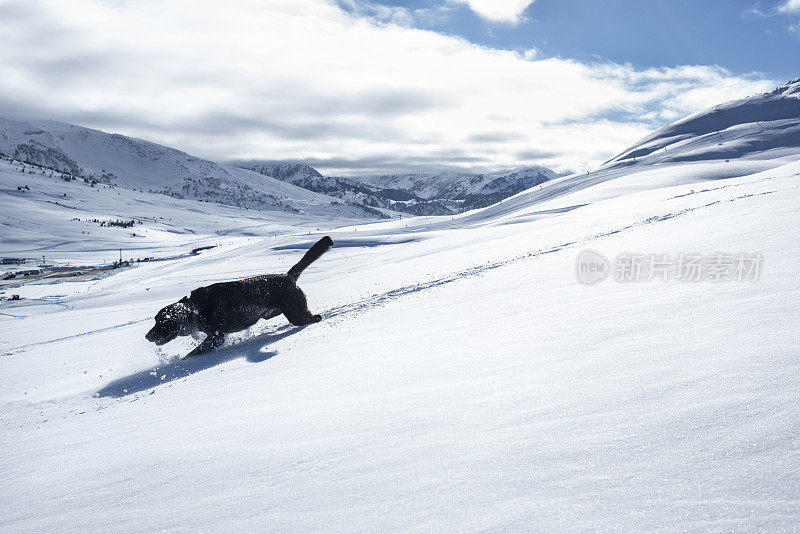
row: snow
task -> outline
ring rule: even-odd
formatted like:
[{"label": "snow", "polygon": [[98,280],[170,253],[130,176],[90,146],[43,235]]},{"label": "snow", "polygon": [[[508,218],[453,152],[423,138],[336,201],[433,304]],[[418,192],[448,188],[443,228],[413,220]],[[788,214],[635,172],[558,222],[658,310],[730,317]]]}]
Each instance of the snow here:
[{"label": "snow", "polygon": [[773,157],[778,154],[796,154],[800,138],[800,78],[791,81],[768,94],[758,95],[726,103],[696,113],[658,130],[607,163],[622,163],[638,157],[649,163],[751,157],[763,159],[767,152],[773,151]]},{"label": "snow", "polygon": [[[165,253],[214,241],[215,249],[141,265],[97,279],[3,289],[0,294],[20,293],[26,300],[0,303],[0,472],[6,482],[0,505],[0,531],[272,530],[277,531],[707,531],[776,532],[800,529],[800,334],[798,329],[800,157],[788,136],[768,150],[749,152],[727,162],[719,158],[610,164],[594,173],[554,179],[490,207],[451,217],[421,217],[356,226],[356,220],[316,218],[241,209],[40,177],[32,193],[16,193],[14,168],[2,167],[2,254],[36,243],[80,254],[115,249],[128,238],[113,228],[91,227],[91,243],[64,221],[71,209],[47,203],[66,191],[81,215],[122,216],[138,205],[147,216],[143,250]],[[312,311],[323,313],[322,323],[294,329],[281,316],[235,336],[217,353],[180,361],[195,341],[185,337],[158,349],[143,338],[157,310],[201,285],[268,272],[285,272],[311,243],[327,233],[337,244],[299,278]],[[758,282],[577,282],[575,256],[587,248],[612,258],[621,253],[760,252],[766,262]],[[14,219],[26,221],[26,239],[7,243],[20,230]]]},{"label": "snow", "polygon": [[37,164],[88,180],[93,180],[131,190],[164,193],[177,198],[195,199],[240,207],[270,211],[305,212],[304,208],[311,203],[316,213],[336,217],[377,219],[381,213],[364,207],[345,205],[338,199],[296,187],[263,175],[195,157],[178,150],[142,140],[54,121],[21,122],[0,118],[0,155]]},{"label": "snow", "polygon": [[[364,221],[349,206],[330,203],[330,198],[275,180],[269,183],[270,190],[292,209],[275,211],[245,210],[219,204],[177,199],[167,196],[100,184],[89,186],[81,180],[65,181],[57,174],[50,176],[50,172],[27,165],[0,160],[0,256],[39,258],[45,254],[48,262],[77,265],[107,264],[118,258],[120,248],[125,259],[151,257],[164,258],[186,254],[195,248],[226,243],[235,238],[270,235],[297,231],[302,228],[323,229]],[[230,168],[231,173],[244,181],[270,179],[241,169]],[[103,227],[96,221],[138,221],[132,228]],[[20,191],[16,188],[28,185],[29,190]],[[30,263],[19,268],[36,267]]]},{"label": "snow", "polygon": [[387,213],[396,210],[417,215],[450,215],[493,204],[499,200],[557,177],[552,170],[540,166],[526,167],[489,173],[449,172],[434,174],[403,174],[368,176],[334,177],[324,176],[308,165],[295,163],[262,161],[233,161],[234,165],[311,190],[333,195],[351,203],[383,208]]},{"label": "snow", "polygon": [[450,172],[435,174],[401,174],[354,177],[355,180],[384,188],[401,189],[414,192],[418,196],[425,199],[449,199],[462,198],[468,195],[480,195],[501,192],[525,184],[528,188],[556,177],[556,173],[546,167],[538,166],[533,166],[513,170],[484,173]]}]

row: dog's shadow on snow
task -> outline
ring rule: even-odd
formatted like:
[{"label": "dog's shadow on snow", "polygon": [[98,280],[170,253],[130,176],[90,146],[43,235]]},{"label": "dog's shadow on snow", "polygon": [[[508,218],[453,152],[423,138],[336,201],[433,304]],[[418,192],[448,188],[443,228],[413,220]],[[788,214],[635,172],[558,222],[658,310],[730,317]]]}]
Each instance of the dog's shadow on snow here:
[{"label": "dog's shadow on snow", "polygon": [[278,352],[265,350],[273,343],[297,333],[306,327],[301,326],[275,333],[262,334],[251,340],[228,347],[224,347],[210,353],[169,361],[112,381],[96,392],[95,397],[109,397],[118,398],[155,388],[179,379],[187,377],[197,372],[209,369],[218,365],[244,356],[249,362],[256,363],[262,362],[276,355]]}]

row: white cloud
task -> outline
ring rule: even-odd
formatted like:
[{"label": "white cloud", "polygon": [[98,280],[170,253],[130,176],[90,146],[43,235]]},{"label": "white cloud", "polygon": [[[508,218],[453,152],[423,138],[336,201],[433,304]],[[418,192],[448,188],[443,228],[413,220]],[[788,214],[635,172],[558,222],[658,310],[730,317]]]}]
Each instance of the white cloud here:
[{"label": "white cloud", "polygon": [[191,0],[139,1],[61,0],[8,0],[0,4],[0,115],[25,115],[62,120],[145,138],[215,159],[243,158],[308,159],[320,163],[324,170],[337,173],[455,167],[475,169],[534,163],[577,169],[592,167],[625,148],[669,117],[684,115],[703,107],[771,88],[775,82],[733,75],[717,67],[700,66],[639,70],[630,66],[537,57],[533,50],[522,53],[479,47],[464,40],[393,23],[394,17],[361,17],[323,0],[232,0],[225,3]]},{"label": "white cloud", "polygon": [[[778,8],[778,14],[791,16],[800,14],[800,0],[785,0]],[[800,21],[787,25],[789,32],[800,35]]]},{"label": "white cloud", "polygon": [[456,2],[466,4],[475,12],[482,17],[494,22],[515,23],[519,21],[523,12],[535,0],[455,0]]},{"label": "white cloud", "polygon": [[778,8],[779,12],[787,14],[800,13],[800,0],[785,0]]}]

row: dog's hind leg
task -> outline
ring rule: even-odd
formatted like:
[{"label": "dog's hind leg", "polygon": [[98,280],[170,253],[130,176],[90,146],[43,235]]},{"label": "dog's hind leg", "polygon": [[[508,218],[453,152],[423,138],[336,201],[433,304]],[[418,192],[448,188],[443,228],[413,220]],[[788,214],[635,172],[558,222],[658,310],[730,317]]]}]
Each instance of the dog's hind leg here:
[{"label": "dog's hind leg", "polygon": [[293,290],[289,291],[284,301],[281,306],[281,310],[292,325],[299,326],[314,323],[321,321],[321,315],[317,315],[313,314],[308,310],[306,298],[303,292],[298,288],[293,288]]},{"label": "dog's hind leg", "polygon": [[313,314],[306,308],[302,309],[291,307],[289,307],[284,310],[284,314],[291,324],[298,326],[320,322],[322,318],[320,314]]},{"label": "dog's hind leg", "polygon": [[206,353],[212,351],[218,347],[224,342],[225,334],[221,332],[217,331],[208,335],[195,349],[188,353],[186,357],[194,356]]}]

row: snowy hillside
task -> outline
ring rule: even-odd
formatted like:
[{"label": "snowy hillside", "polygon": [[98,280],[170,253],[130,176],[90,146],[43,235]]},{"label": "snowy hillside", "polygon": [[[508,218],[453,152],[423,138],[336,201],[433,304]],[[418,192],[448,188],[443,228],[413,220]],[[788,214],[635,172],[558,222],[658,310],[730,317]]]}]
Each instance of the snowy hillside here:
[{"label": "snowy hillside", "polygon": [[759,158],[778,157],[785,154],[795,155],[800,144],[800,78],[796,78],[772,92],[722,104],[694,114],[655,132],[608,162],[614,164],[647,163],[651,164],[673,162],[752,157],[757,153]]},{"label": "snowy hillside", "polygon": [[312,167],[308,165],[299,163],[276,162],[260,161],[239,161],[233,163],[238,167],[248,169],[263,175],[272,177],[282,181],[292,183],[296,185],[312,183],[316,180],[324,179],[325,177]]},{"label": "snowy hillside", "polygon": [[664,187],[743,176],[773,169],[800,159],[800,79],[796,79],[772,92],[722,104],[699,112],[655,132],[592,172],[572,175],[551,180],[542,187],[528,190],[482,210],[473,211],[456,218],[454,222],[460,225],[496,224],[501,220],[527,220],[555,211],[568,211],[597,201],[630,193]]},{"label": "snowy hillside", "polygon": [[[320,195],[277,181],[271,188],[292,210],[264,211],[243,209],[213,203],[178,199],[167,196],[71,179],[66,175],[25,164],[0,159],[0,257],[28,258],[29,262],[18,269],[36,268],[32,262],[45,256],[47,263],[57,265],[107,265],[123,254],[124,259],[155,257],[160,259],[188,253],[195,248],[217,244],[232,236],[240,237],[274,235],[297,231],[302,228],[323,229],[364,221],[353,215],[352,209],[338,202],[325,204],[319,200]],[[110,221],[134,222],[131,227],[109,226]],[[251,180],[253,174],[259,180],[265,178],[250,172],[242,178]],[[246,171],[231,169],[232,174]]]},{"label": "snowy hillside", "polygon": [[[793,140],[796,118],[731,117],[722,146],[696,123],[666,148],[689,147],[684,159],[664,160],[654,152],[615,160],[593,173],[552,179],[492,206],[449,217],[417,217],[351,226],[339,219],[318,230],[308,218],[295,225],[292,214],[266,214],[186,200],[154,205],[153,195],[38,176],[24,194],[13,185],[23,176],[14,164],[1,164],[3,209],[19,209],[17,221],[41,220],[41,226],[25,228],[10,215],[1,220],[4,252],[69,231],[67,248],[104,250],[131,236],[97,237],[110,228],[64,222],[66,209],[89,218],[94,194],[110,216],[139,205],[152,248],[198,244],[197,231],[219,246],[88,280],[0,288],[0,297],[19,294],[24,300],[0,301],[0,469],[5,483],[0,506],[0,531],[22,531],[417,531],[492,532],[593,531],[792,532],[800,529],[800,335],[799,320],[800,149]],[[298,280],[321,323],[295,329],[281,316],[234,335],[216,353],[180,360],[197,341],[185,337],[158,348],[144,339],[157,310],[202,285],[287,269],[321,235],[331,235],[336,245]],[[705,257],[701,280],[627,278],[626,257]],[[587,248],[615,263],[609,278],[588,286],[577,279],[576,261]],[[761,269],[740,280],[720,258],[762,257]],[[791,105],[793,96],[786,92],[740,101],[740,105]],[[32,235],[8,246],[5,240],[23,229]],[[636,148],[661,143],[667,127]],[[280,216],[270,226],[255,217]],[[77,229],[93,231],[82,243]],[[24,219],[33,208],[44,215]]]},{"label": "snowy hillside", "polygon": [[285,181],[301,187],[361,204],[419,215],[451,215],[493,204],[516,193],[540,184],[557,176],[553,171],[544,167],[528,167],[515,170],[480,174],[470,173],[411,174],[345,177],[326,177],[308,165],[296,163],[253,161],[238,161],[234,165]]},{"label": "snowy hillside", "polygon": [[375,219],[384,216],[381,212],[362,206],[343,206],[341,200],[287,186],[283,182],[254,173],[204,160],[174,149],[146,141],[53,121],[24,122],[0,119],[0,155],[66,173],[83,179],[134,190],[162,193],[173,197],[194,199],[234,206],[273,211],[296,212],[301,209],[294,200],[305,201],[312,198],[333,216],[347,211],[346,216]]}]

